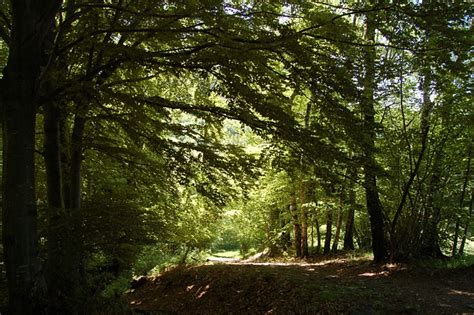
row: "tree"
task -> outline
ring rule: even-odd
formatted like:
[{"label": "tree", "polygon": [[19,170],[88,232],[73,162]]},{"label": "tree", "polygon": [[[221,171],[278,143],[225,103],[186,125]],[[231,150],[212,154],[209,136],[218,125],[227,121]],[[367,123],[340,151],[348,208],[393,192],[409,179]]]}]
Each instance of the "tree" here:
[{"label": "tree", "polygon": [[38,310],[42,288],[40,277],[37,242],[37,218],[34,175],[35,171],[34,153],[35,139],[35,123],[41,72],[41,66],[44,66],[45,40],[53,24],[53,20],[62,1],[48,1],[40,3],[32,1],[16,1],[11,3],[12,20],[8,43],[9,52],[7,65],[3,71],[1,103],[3,109],[2,118],[4,140],[3,201],[3,236],[11,312],[15,314],[32,314]]}]

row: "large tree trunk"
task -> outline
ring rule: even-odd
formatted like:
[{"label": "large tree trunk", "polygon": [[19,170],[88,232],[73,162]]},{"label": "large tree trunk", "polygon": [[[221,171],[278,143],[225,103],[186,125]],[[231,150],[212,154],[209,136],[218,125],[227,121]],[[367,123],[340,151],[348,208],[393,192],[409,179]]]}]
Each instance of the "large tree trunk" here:
[{"label": "large tree trunk", "polygon": [[[363,147],[364,169],[364,184],[366,196],[366,203],[371,225],[372,244],[372,248],[374,256],[374,261],[378,262],[386,259],[388,255],[382,206],[379,197],[376,175],[376,164],[374,156],[375,152],[375,139],[376,133],[374,100],[375,78],[375,61],[376,55],[375,46],[367,46],[365,49],[364,61],[365,65],[365,75],[363,79],[363,98],[361,103],[361,107],[364,119],[364,131],[365,131]],[[375,42],[375,12],[369,12],[366,16],[366,39],[370,44]]]},{"label": "large tree trunk", "polygon": [[11,1],[12,18],[11,36],[9,46],[9,56],[2,81],[3,131],[4,140],[3,171],[3,236],[5,261],[9,294],[10,314],[26,314],[39,313],[40,301],[43,289],[40,281],[37,240],[37,219],[35,189],[35,167],[34,158],[36,110],[38,105],[38,96],[41,61],[43,50],[42,43],[48,30],[51,26],[59,1]]},{"label": "large tree trunk", "polygon": [[35,88],[35,80],[27,76],[28,72],[21,65],[11,65],[6,73],[6,92],[4,96],[3,144],[3,240],[4,252],[11,311],[14,314],[32,314],[39,298],[35,290],[39,289],[37,282],[39,267],[37,241],[37,216],[35,192],[34,161],[35,127],[35,115],[36,111],[33,92]]}]

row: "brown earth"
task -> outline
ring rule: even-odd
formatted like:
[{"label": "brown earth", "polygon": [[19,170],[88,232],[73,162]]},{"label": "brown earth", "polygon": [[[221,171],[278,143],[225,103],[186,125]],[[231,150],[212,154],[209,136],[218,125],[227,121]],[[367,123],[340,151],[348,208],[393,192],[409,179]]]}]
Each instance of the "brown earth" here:
[{"label": "brown earth", "polygon": [[306,261],[287,263],[213,262],[203,265],[176,268],[156,277],[151,277],[141,283],[140,287],[128,293],[125,297],[135,311],[151,314],[474,314],[474,267],[459,269],[430,269],[400,264],[375,265],[366,260],[360,261],[341,258],[325,261]]}]

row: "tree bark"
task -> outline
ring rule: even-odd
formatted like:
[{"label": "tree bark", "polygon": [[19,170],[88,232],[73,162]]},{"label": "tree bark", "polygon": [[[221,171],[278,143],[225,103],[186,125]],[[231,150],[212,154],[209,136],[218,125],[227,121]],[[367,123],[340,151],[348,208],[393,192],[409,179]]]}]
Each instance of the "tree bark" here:
[{"label": "tree bark", "polygon": [[320,228],[319,221],[316,217],[315,221],[317,236],[317,245],[316,252],[319,254],[321,250],[321,243],[322,245],[321,238],[321,233]]},{"label": "tree bark", "polygon": [[[343,250],[353,250],[354,248],[354,220],[356,204],[356,199],[354,183],[351,181],[349,188],[348,200],[349,206],[346,223],[345,226],[344,243]],[[355,171],[351,174],[355,176]]]},{"label": "tree bark", "polygon": [[301,203],[301,232],[301,251],[302,257],[309,257],[308,240],[308,209],[307,202],[311,200],[312,194],[312,188],[307,181],[302,180],[301,183],[300,199]]},{"label": "tree bark", "polygon": [[336,253],[337,252],[340,235],[341,228],[343,219],[343,205],[342,196],[341,199],[340,206],[338,210],[338,214],[336,224],[336,229],[333,242],[332,248],[332,252]]},{"label": "tree bark", "polygon": [[469,225],[469,223],[472,217],[473,213],[474,190],[471,190],[471,196],[470,200],[468,218],[464,228],[463,235],[461,243],[459,250],[459,255],[463,255],[464,253],[465,244],[468,236],[470,223]]},{"label": "tree bark", "polygon": [[308,222],[307,224],[308,218],[308,214],[306,210],[302,210],[301,213],[302,218],[301,221],[302,221],[301,228],[301,256],[304,257],[308,257],[309,255],[308,242]]},{"label": "tree bark", "polygon": [[[308,206],[305,204],[311,199],[312,193],[312,188],[307,180],[304,179],[304,160],[302,155],[300,158],[301,175],[300,196],[300,203],[301,205],[300,209],[301,213],[301,253],[302,257],[309,257],[308,240]],[[312,103],[308,102],[307,104],[304,122],[304,128],[308,130],[310,123],[310,118]]]},{"label": "tree bark", "polygon": [[[379,262],[385,260],[388,256],[383,209],[379,197],[376,174],[376,164],[374,156],[375,152],[375,139],[376,133],[374,100],[375,78],[375,61],[376,55],[375,46],[367,46],[365,49],[364,59],[365,67],[365,75],[363,79],[363,98],[361,103],[361,107],[364,119],[364,127],[365,133],[363,147],[364,169],[364,183],[367,209],[371,225],[372,247],[374,257],[374,261]],[[375,12],[370,12],[366,14],[366,39],[370,44],[375,42]]]},{"label": "tree bark", "polygon": [[268,218],[268,229],[266,237],[269,243],[269,257],[277,257],[280,253],[281,243],[281,239],[278,237],[279,235],[278,231],[280,230],[280,210],[274,205],[270,210]]},{"label": "tree bark", "polygon": [[24,0],[11,2],[12,16],[12,24],[7,65],[3,71],[2,88],[2,116],[4,141],[3,170],[3,240],[9,297],[10,314],[31,314],[40,312],[41,297],[44,290],[39,272],[39,266],[37,240],[37,216],[35,192],[35,165],[34,156],[36,115],[43,48],[42,43],[52,23],[61,1],[38,1]]},{"label": "tree bark", "polygon": [[45,152],[44,156],[47,176],[48,208],[48,243],[47,278],[49,298],[48,313],[53,314],[67,313],[72,314],[79,312],[81,307],[78,303],[81,299],[82,287],[80,283],[83,277],[82,266],[82,234],[80,230],[80,221],[78,212],[80,207],[81,195],[81,184],[82,142],[85,120],[82,116],[76,115],[70,136],[70,141],[67,141],[67,132],[68,127],[65,123],[65,114],[60,112],[60,108],[46,103],[44,107]]},{"label": "tree bark", "polygon": [[[462,211],[464,205],[464,201],[468,182],[469,182],[471,167],[472,145],[470,145],[468,151],[468,159],[467,163],[466,172],[463,184],[460,201],[460,210]],[[468,218],[466,222],[464,230],[460,248],[459,253],[461,256],[463,253],[469,227],[469,222],[472,215],[472,191],[471,194],[471,201],[469,207]],[[452,256],[456,256],[456,249],[458,241],[459,228],[460,224],[460,220],[458,218],[456,224],[455,235],[453,245]]]},{"label": "tree bark", "polygon": [[66,280],[69,276],[67,267],[68,263],[68,256],[64,254],[65,249],[69,235],[69,225],[65,214],[63,190],[63,182],[61,158],[60,123],[60,108],[53,104],[48,103],[43,105],[44,111],[44,157],[46,172],[47,204],[47,217],[48,221],[47,242],[48,257],[46,263],[46,280],[48,287],[48,314],[59,314],[65,311],[65,298],[69,296],[70,284]]},{"label": "tree bark", "polygon": [[75,117],[73,129],[71,137],[71,152],[70,175],[70,208],[77,212],[80,208],[81,204],[81,177],[82,179],[81,172],[83,156],[83,138],[86,119],[84,116],[83,118],[79,112]]},{"label": "tree bark", "polygon": [[296,257],[300,257],[302,256],[301,249],[301,228],[298,216],[296,199],[296,195],[293,190],[290,199],[290,207],[289,205],[291,215],[292,215],[294,230],[294,245]]},{"label": "tree bark", "polygon": [[331,247],[332,230],[333,210],[331,207],[328,207],[327,211],[327,215],[325,241],[323,253],[326,254],[330,253]]},{"label": "tree bark", "polygon": [[439,192],[439,186],[441,178],[440,169],[440,165],[442,157],[442,153],[439,149],[434,158],[433,172],[430,179],[426,205],[426,210],[428,214],[428,218],[427,225],[424,230],[422,241],[423,241],[421,250],[421,254],[424,255],[437,258],[444,256],[441,251],[438,238],[438,224],[440,220],[441,210],[439,206],[435,201],[435,197]]}]

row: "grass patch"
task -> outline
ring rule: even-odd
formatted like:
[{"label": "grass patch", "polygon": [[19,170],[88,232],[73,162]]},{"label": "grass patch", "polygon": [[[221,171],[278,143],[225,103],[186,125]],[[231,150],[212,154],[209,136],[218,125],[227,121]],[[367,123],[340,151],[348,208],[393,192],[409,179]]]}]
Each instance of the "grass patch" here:
[{"label": "grass patch", "polygon": [[461,256],[452,257],[447,259],[425,259],[418,262],[418,265],[425,268],[442,269],[453,269],[464,268],[474,266],[474,255],[465,255]]},{"label": "grass patch", "polygon": [[208,257],[211,258],[227,258],[238,259],[242,258],[239,250],[226,250],[222,251],[214,252]]}]

